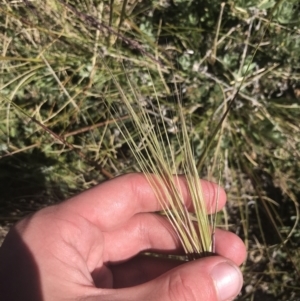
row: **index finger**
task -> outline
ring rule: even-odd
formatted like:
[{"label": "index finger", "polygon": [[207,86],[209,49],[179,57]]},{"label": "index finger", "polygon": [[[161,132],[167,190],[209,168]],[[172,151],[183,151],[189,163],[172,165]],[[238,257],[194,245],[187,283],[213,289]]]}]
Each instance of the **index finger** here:
[{"label": "index finger", "polygon": [[[128,220],[134,215],[138,213],[151,212],[162,210],[162,202],[158,200],[157,195],[151,186],[145,175],[141,173],[134,173],[121,176],[103,183],[73,197],[61,205],[66,209],[69,209],[90,221],[103,231],[110,230],[120,226]],[[224,190],[216,184],[200,179],[201,183],[203,196],[206,204],[208,213],[212,213],[221,209],[224,205],[226,201],[226,194]],[[191,200],[188,190],[187,179],[183,176],[179,176],[177,182],[180,187],[183,199],[187,207],[192,211]]]}]

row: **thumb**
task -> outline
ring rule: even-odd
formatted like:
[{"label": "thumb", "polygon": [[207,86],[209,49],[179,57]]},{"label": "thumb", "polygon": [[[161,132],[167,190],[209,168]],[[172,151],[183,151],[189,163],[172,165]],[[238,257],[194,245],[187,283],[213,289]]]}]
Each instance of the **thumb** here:
[{"label": "thumb", "polygon": [[164,301],[226,301],[233,300],[241,290],[243,282],[243,278],[240,270],[234,263],[222,257],[216,256],[212,256],[183,264],[175,268],[155,279],[151,281],[141,285],[129,288],[119,290],[115,290],[115,293],[121,293],[115,300],[133,300]]}]

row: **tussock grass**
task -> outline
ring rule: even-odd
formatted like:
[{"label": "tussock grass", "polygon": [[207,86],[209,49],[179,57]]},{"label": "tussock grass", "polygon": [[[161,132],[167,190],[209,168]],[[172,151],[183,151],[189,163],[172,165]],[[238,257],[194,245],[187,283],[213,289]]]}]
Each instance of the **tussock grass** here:
[{"label": "tussock grass", "polygon": [[[174,227],[180,239],[185,252],[188,258],[192,260],[207,254],[214,252],[214,233],[215,225],[209,221],[207,206],[204,199],[200,182],[199,181],[199,175],[189,137],[187,123],[183,114],[183,108],[177,91],[177,101],[173,105],[176,109],[172,118],[168,118],[164,112],[164,109],[157,96],[155,86],[153,88],[156,99],[148,101],[144,101],[137,84],[125,70],[129,87],[125,94],[123,87],[121,87],[116,77],[112,76],[113,81],[118,91],[122,101],[120,105],[125,105],[132,124],[137,133],[136,138],[132,133],[129,126],[124,122],[120,122],[121,117],[115,121],[118,128],[128,144],[130,150],[141,170],[146,176],[158,199],[161,203],[164,212]],[[195,212],[195,217],[194,219],[184,202],[181,189],[178,183],[178,174],[184,175],[187,181],[188,191],[191,197],[191,202]],[[175,133],[173,138],[176,142],[176,146],[171,141],[167,131]],[[112,108],[113,115],[119,114],[117,108]],[[217,207],[218,198],[214,201]],[[216,211],[211,208],[210,212]],[[150,81],[151,83],[151,75],[149,74]],[[114,101],[111,105],[115,105]]]},{"label": "tussock grass", "polygon": [[[224,224],[243,238],[248,246],[249,256],[244,268],[246,281],[241,300],[259,300],[268,297],[278,300],[293,300],[298,297],[299,241],[298,208],[300,174],[299,157],[299,94],[299,6],[297,1],[236,1],[226,4],[221,15],[222,6],[220,1],[141,1],[68,1],[73,10],[59,0],[35,1],[4,1],[0,5],[1,46],[0,63],[0,162],[1,208],[8,218],[13,210],[17,217],[44,204],[47,200],[57,201],[73,193],[87,188],[109,177],[140,169],[130,151],[130,146],[113,123],[121,117],[120,125],[124,124],[136,144],[138,132],[120,97],[120,91],[113,81],[114,77],[126,97],[133,96],[131,82],[141,104],[145,103],[151,120],[158,123],[156,127],[164,137],[168,137],[171,149],[180,150],[180,137],[176,134],[174,123],[181,120],[176,109],[178,96],[182,105],[182,114],[187,124],[189,140],[195,160],[199,160],[208,143],[212,143],[198,172],[202,176],[221,181],[228,193],[229,202],[225,212],[217,218],[219,224]],[[229,114],[225,119],[219,133],[210,140],[212,130],[217,126],[238,88],[239,92]],[[165,154],[178,168],[184,168],[184,155],[177,151],[174,158]],[[166,130],[156,116],[163,111]],[[253,61],[252,55],[259,44]],[[115,110],[111,117],[113,103]]]}]

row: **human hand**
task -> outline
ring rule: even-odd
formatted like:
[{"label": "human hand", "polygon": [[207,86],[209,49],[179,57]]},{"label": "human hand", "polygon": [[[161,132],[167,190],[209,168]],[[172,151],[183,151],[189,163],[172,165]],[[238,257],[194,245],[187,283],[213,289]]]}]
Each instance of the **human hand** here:
[{"label": "human hand", "polygon": [[[185,300],[210,301],[222,301],[233,300],[242,287],[242,276],[237,266],[243,262],[246,254],[244,245],[240,239],[232,233],[217,228],[215,236],[217,256],[206,257],[195,261],[184,263],[173,260],[139,255],[142,251],[154,251],[167,254],[183,253],[177,235],[167,219],[154,213],[162,208],[143,174],[129,174],[106,182],[82,193],[60,204],[43,209],[24,219],[11,229],[0,249],[0,295],[2,301],[58,301],[63,300],[108,301],[139,300],[158,301],[181,301]],[[217,192],[217,185],[202,180],[203,192],[207,202],[211,205]],[[180,181],[185,201],[188,205],[189,200],[185,178],[181,177]],[[222,208],[226,201],[225,191],[219,193],[218,209]]]}]

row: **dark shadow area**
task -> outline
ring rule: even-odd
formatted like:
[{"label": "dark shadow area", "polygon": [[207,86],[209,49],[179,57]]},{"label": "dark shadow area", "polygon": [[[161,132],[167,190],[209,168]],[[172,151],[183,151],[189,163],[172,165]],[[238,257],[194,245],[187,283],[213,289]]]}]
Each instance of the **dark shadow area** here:
[{"label": "dark shadow area", "polygon": [[18,232],[13,228],[6,237],[3,244],[0,249],[0,299],[4,301],[43,301],[43,296],[42,296],[39,272],[34,258],[27,246],[22,239]]},{"label": "dark shadow area", "polygon": [[[253,279],[259,277],[259,281],[267,285],[261,289],[259,283],[257,288],[253,288],[251,295],[254,301],[258,301],[263,300],[267,301],[288,300],[299,300],[300,293],[296,290],[291,292],[288,288],[297,287],[299,275],[297,273],[295,263],[291,260],[298,250],[300,241],[292,238],[283,246],[279,233],[285,238],[285,232],[281,231],[283,226],[292,228],[294,221],[289,217],[296,215],[294,205],[283,192],[279,187],[275,186],[272,175],[259,168],[253,171],[251,180],[257,194],[262,197],[266,197],[270,200],[274,201],[276,205],[265,199],[259,198],[255,199],[257,211],[253,200],[248,207],[249,238],[248,239],[251,251],[251,244],[257,243],[255,239],[256,237],[262,246],[265,242],[270,257],[266,256],[266,253],[254,248],[249,254],[247,262],[248,272],[252,275]],[[259,226],[259,221],[263,234],[262,236]],[[270,273],[270,265],[274,272]],[[245,300],[244,296],[237,300]]]},{"label": "dark shadow area", "polygon": [[265,196],[276,203],[278,205],[273,205],[268,201],[261,199],[257,200],[259,217],[267,245],[273,245],[282,243],[281,239],[277,231],[276,227],[280,228],[283,225],[292,227],[293,223],[290,219],[291,215],[295,214],[294,210],[295,210],[293,203],[288,201],[280,188],[275,186],[271,175],[261,170],[255,170],[255,180],[254,185],[260,189],[261,194],[263,190],[263,196]]},{"label": "dark shadow area", "polygon": [[[29,213],[37,210],[46,205],[48,200],[47,193],[49,187],[47,187],[45,177],[43,170],[55,164],[54,160],[46,157],[42,152],[36,149],[29,153],[22,153],[9,156],[0,159],[0,209],[2,218],[9,217],[23,216]],[[60,196],[59,191],[57,195]]]}]

